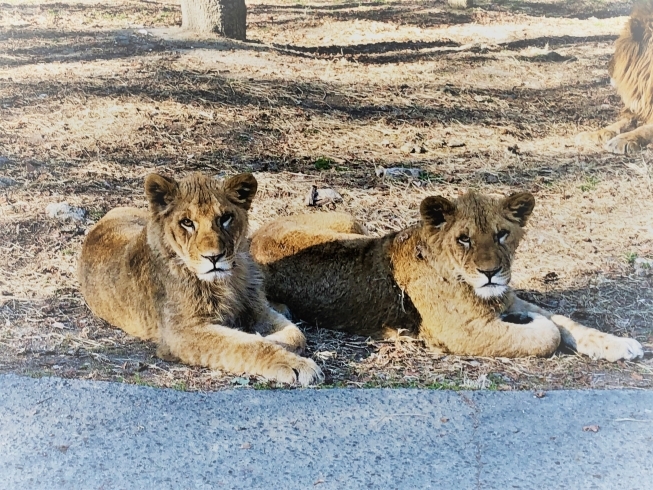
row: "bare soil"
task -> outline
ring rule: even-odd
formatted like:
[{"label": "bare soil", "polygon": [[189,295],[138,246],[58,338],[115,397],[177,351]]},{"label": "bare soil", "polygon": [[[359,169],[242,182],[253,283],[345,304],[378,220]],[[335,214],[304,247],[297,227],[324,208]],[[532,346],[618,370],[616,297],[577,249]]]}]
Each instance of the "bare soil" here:
[{"label": "bare soil", "polygon": [[[562,352],[548,359],[435,358],[417,341],[376,342],[306,326],[310,355],[325,368],[327,386],[412,386],[465,389],[651,388],[653,384],[653,277],[633,267],[636,257],[653,257],[652,151],[632,156],[614,156],[592,147],[576,148],[573,137],[580,131],[599,128],[617,118],[621,103],[609,84],[607,66],[613,43],[629,12],[630,2],[607,0],[479,1],[473,10],[450,10],[444,0],[359,2],[259,0],[248,2],[248,42],[197,37],[180,32],[181,14],[176,1],[73,1],[5,0],[0,5],[0,372],[98,379],[197,390],[248,386],[275,387],[266,381],[156,360],[152,344],[131,338],[92,315],[80,296],[74,270],[84,232],[108,210],[119,205],[144,206],[143,177],[153,171],[179,176],[194,169],[221,176],[243,171],[255,171],[262,189],[252,210],[253,228],[281,214],[326,211],[305,208],[304,199],[312,185],[335,188],[345,200],[332,207],[355,214],[373,233],[382,234],[416,222],[420,200],[433,193],[452,197],[469,188],[502,195],[521,188],[533,192],[539,204],[518,257],[514,284],[524,297],[604,331],[637,338],[648,352],[644,361],[609,364]],[[47,218],[46,205],[63,201],[87,211],[83,223]],[[378,178],[375,171],[378,166],[422,169],[420,179]]]}]

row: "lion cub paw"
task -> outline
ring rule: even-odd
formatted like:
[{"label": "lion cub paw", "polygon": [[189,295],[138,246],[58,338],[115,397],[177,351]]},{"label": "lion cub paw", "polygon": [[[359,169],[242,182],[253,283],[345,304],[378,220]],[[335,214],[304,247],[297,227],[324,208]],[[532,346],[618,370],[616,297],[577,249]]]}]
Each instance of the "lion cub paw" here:
[{"label": "lion cub paw", "polygon": [[282,359],[278,359],[267,368],[262,370],[261,374],[268,379],[284,383],[291,384],[299,383],[303,387],[321,382],[325,379],[321,369],[313,360],[295,355],[288,352],[286,356]]},{"label": "lion cub paw", "polygon": [[607,142],[604,147],[608,151],[615,154],[630,154],[641,151],[642,148],[638,140],[625,134],[621,134],[614,137]]},{"label": "lion cub paw", "polygon": [[295,324],[289,323],[289,324],[276,332],[265,337],[266,340],[271,341],[289,351],[298,354],[303,353],[306,347],[306,339],[304,335],[301,331]]},{"label": "lion cub paw", "polygon": [[609,334],[604,334],[597,338],[591,338],[578,343],[577,348],[578,352],[587,355],[593,359],[604,359],[611,362],[615,362],[619,360],[631,360],[643,357],[644,353],[641,344],[634,339],[617,337]]},{"label": "lion cub paw", "polygon": [[616,132],[611,130],[605,129],[599,129],[601,130],[584,132],[577,134],[575,140],[576,145],[596,145],[604,143],[614,138],[617,134]]}]

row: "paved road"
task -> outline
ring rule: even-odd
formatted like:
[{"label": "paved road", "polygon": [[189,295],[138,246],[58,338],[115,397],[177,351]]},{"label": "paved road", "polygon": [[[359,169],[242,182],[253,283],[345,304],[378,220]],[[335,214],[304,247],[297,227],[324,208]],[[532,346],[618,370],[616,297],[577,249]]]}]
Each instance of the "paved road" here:
[{"label": "paved road", "polygon": [[[351,390],[235,391],[200,394],[100,382],[48,378],[37,379],[0,375],[0,488],[5,489],[314,489],[376,488],[439,489],[653,489],[653,391],[581,391],[549,392],[540,400],[528,392],[458,392],[410,390]],[[583,431],[584,426],[599,425],[599,432]]]}]

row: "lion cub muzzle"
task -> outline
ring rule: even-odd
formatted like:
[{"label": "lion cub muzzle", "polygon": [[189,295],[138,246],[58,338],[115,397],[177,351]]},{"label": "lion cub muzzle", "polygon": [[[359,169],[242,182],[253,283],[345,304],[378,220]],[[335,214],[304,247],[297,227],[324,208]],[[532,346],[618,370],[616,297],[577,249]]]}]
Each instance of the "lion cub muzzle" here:
[{"label": "lion cub muzzle", "polygon": [[232,261],[228,260],[226,257],[226,252],[208,251],[201,254],[202,261],[199,266],[197,275],[200,280],[207,281],[212,281],[230,276],[233,265]]},{"label": "lion cub muzzle", "polygon": [[476,296],[486,299],[503,295],[507,290],[510,279],[509,273],[502,272],[504,267],[500,266],[489,270],[477,269],[479,274],[474,282]]}]

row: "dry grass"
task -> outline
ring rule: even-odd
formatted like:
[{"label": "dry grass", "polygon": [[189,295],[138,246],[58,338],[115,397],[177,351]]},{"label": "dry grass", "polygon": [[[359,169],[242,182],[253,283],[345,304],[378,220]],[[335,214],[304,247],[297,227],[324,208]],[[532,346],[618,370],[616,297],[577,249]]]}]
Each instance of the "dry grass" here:
[{"label": "dry grass", "polygon": [[[166,363],[153,357],[153,345],[132,339],[91,315],[78,292],[74,267],[84,231],[110,208],[119,205],[143,205],[142,178],[150,171],[178,174],[197,169],[216,174],[255,170],[262,189],[252,212],[253,228],[278,215],[307,211],[302,200],[312,184],[335,187],[345,199],[336,207],[353,213],[379,235],[415,222],[419,201],[428,194],[455,195],[470,187],[497,194],[525,188],[537,196],[536,214],[516,264],[515,286],[529,299],[602,330],[638,338],[649,352],[653,346],[651,277],[635,274],[632,258],[653,256],[653,215],[651,151],[632,157],[611,156],[595,148],[574,148],[573,137],[578,131],[599,127],[615,119],[621,106],[608,83],[606,67],[614,40],[630,7],[619,1],[480,2],[480,7],[464,12],[447,10],[444,1],[314,2],[250,1],[248,43],[182,37],[174,26],[181,20],[176,1],[52,2],[10,0],[0,10],[0,173],[16,183],[0,189],[0,371],[112,380],[196,390],[241,386],[271,387],[262,381]],[[419,342],[404,340],[382,343],[307,327],[310,353],[326,369],[328,386],[427,386],[435,388],[548,389],[567,387],[652,387],[653,360],[610,365],[562,352],[550,359],[433,358]],[[62,223],[45,217],[46,204],[63,201],[88,210],[87,223]],[[421,168],[425,176],[418,180],[379,179],[373,171],[377,165]]]}]

